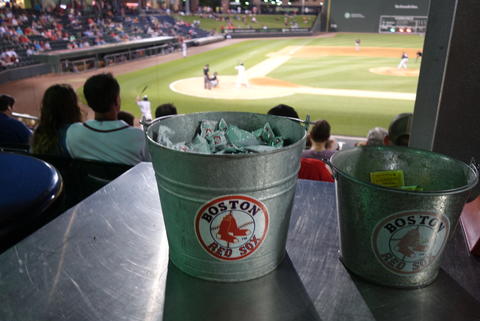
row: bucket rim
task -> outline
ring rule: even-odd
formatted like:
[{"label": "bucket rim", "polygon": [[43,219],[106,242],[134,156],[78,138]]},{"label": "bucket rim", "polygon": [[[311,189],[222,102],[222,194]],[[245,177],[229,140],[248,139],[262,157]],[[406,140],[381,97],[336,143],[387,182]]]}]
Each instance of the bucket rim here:
[{"label": "bucket rim", "polygon": [[479,173],[477,167],[473,164],[468,164],[462,161],[447,155],[431,151],[416,148],[401,146],[389,146],[382,145],[378,146],[358,146],[353,149],[368,149],[389,150],[406,150],[420,153],[426,153],[448,159],[467,167],[471,171],[473,172],[474,178],[471,182],[462,186],[455,188],[437,191],[411,191],[388,187],[371,183],[366,181],[360,180],[335,166],[333,162],[339,153],[351,151],[352,149],[335,152],[328,161],[328,163],[332,168],[334,173],[335,183],[337,183],[337,173],[348,178],[356,183],[370,187],[374,187],[378,189],[401,194],[409,194],[416,195],[420,194],[433,196],[449,194],[456,194],[470,190],[478,184],[479,180]]},{"label": "bucket rim", "polygon": [[[157,118],[152,121],[145,130],[145,134],[146,138],[149,143],[161,148],[173,152],[177,152],[182,154],[180,155],[194,155],[197,157],[206,157],[233,158],[237,159],[263,155],[270,155],[282,152],[286,150],[298,148],[298,145],[304,145],[307,136],[307,132],[305,128],[298,122],[288,117],[284,117],[280,116],[257,113],[233,111],[210,111],[206,112],[198,112],[186,114],[181,114],[169,115]],[[271,151],[267,151],[255,153],[237,154],[207,154],[188,151],[181,151],[170,148],[160,144],[153,139],[150,135],[152,132],[153,125],[162,121],[168,118],[172,118],[190,115],[203,114],[215,114],[217,113],[244,114],[252,114],[264,116],[280,118],[298,124],[298,126],[304,130],[303,136],[299,140],[292,144]]]}]

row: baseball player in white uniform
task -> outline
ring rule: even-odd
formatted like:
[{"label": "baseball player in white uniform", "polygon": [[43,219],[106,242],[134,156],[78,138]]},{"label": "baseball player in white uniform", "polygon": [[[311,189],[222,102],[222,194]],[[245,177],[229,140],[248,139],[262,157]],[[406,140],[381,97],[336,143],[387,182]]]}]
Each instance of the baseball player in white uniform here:
[{"label": "baseball player in white uniform", "polygon": [[181,45],[182,52],[182,56],[185,57],[187,56],[187,45],[185,41],[183,41]]},{"label": "baseball player in white uniform", "polygon": [[143,98],[141,101],[137,95],[137,104],[139,107],[142,114],[142,118],[143,118],[146,120],[150,120],[152,119],[151,110],[151,104],[149,100],[148,102],[148,96],[146,95],[145,94]]},{"label": "baseball player in white uniform", "polygon": [[243,63],[241,63],[235,67],[238,73],[237,75],[236,86],[238,88],[242,86],[247,87],[248,87],[248,82],[246,74],[246,70]]}]

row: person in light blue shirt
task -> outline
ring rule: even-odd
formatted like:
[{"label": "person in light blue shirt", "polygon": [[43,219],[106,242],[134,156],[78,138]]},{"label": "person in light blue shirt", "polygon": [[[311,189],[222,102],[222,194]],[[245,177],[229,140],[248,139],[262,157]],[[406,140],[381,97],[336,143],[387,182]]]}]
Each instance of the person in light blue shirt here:
[{"label": "person in light blue shirt", "polygon": [[83,89],[85,97],[89,106],[95,113],[95,119],[80,123],[73,124],[68,128],[66,138],[66,144],[69,154],[74,158],[80,158],[96,160],[107,162],[134,165],[140,162],[149,160],[149,155],[146,150],[145,136],[142,130],[138,128],[130,126],[125,122],[118,119],[118,113],[120,110],[120,87],[116,79],[109,73],[102,73],[90,77],[86,82]]}]

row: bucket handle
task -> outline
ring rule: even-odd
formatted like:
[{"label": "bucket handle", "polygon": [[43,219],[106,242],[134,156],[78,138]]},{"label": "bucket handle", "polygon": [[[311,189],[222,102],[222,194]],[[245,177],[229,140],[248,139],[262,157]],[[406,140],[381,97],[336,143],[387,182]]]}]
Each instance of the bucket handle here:
[{"label": "bucket handle", "polygon": [[311,121],[311,118],[309,114],[308,115],[307,113],[305,121],[299,118],[289,117],[285,117],[287,118],[294,121],[301,123],[305,128],[305,129],[308,133],[308,130],[310,125],[314,125],[316,123]]},{"label": "bucket handle", "polygon": [[474,171],[479,172],[480,170],[480,165],[473,156],[470,161],[469,165]]},{"label": "bucket handle", "polygon": [[[471,190],[468,198],[467,201],[468,202],[472,201],[478,197],[480,193],[479,182],[477,182],[477,183],[473,189]],[[480,164],[476,161],[474,157],[472,157],[468,166],[473,170],[477,177],[477,180],[480,170]]]},{"label": "bucket handle", "polygon": [[335,166],[333,166],[332,161],[331,163],[330,159],[324,159],[326,160],[322,160],[331,170],[333,178],[336,180],[338,179],[338,171],[337,171]]}]

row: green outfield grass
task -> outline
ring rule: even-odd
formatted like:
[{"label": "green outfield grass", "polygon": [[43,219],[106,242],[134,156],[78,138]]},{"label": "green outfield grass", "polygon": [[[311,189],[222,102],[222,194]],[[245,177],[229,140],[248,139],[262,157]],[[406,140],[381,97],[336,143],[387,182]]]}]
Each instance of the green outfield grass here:
[{"label": "green outfield grass", "polygon": [[[363,47],[389,47],[400,48],[422,48],[423,38],[415,35],[338,34],[333,38],[307,38],[285,39],[251,40],[149,68],[118,76],[121,86],[122,109],[133,112],[138,118],[140,114],[135,102],[135,97],[145,85],[149,86],[146,92],[152,102],[152,109],[162,103],[173,102],[181,113],[187,113],[205,111],[246,111],[264,113],[276,104],[284,103],[295,107],[303,119],[308,113],[314,119],[326,119],[332,124],[332,133],[339,135],[365,136],[369,129],[376,126],[388,127],[389,122],[397,113],[413,111],[414,102],[410,101],[364,98],[324,96],[304,94],[272,99],[244,100],[228,100],[204,99],[175,93],[169,89],[169,84],[179,79],[202,76],[202,66],[209,62],[212,72],[216,71],[221,75],[235,75],[234,66],[242,60],[248,68],[268,58],[267,54],[281,49],[287,46],[353,46],[354,39],[361,38]],[[378,75],[368,72],[368,68],[386,66],[395,67],[400,59],[361,57],[320,57],[312,59],[292,59],[266,76],[309,86],[327,88],[354,89],[416,93],[417,78]],[[409,64],[418,68],[420,64],[414,65],[414,58]]]},{"label": "green outfield grass", "polygon": [[[347,89],[370,90],[401,92],[415,92],[417,85],[417,78],[411,79],[408,77],[394,77],[366,72],[368,69],[380,66],[396,66],[400,59],[386,58],[364,57],[338,57],[321,57],[317,59],[292,59],[278,69],[269,74],[269,77],[284,80],[298,84],[314,87]],[[410,65],[419,68],[418,64],[411,63]]]}]

